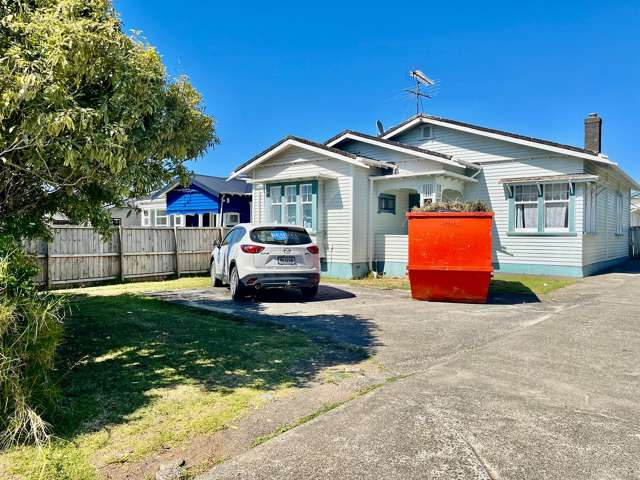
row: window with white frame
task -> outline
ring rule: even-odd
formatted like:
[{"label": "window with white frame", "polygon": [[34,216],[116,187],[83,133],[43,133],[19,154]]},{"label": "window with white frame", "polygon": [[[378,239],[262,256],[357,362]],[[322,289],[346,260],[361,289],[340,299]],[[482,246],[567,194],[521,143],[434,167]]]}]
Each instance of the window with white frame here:
[{"label": "window with white frame", "polygon": [[568,229],[569,225],[569,183],[557,183],[555,184],[547,184],[543,186],[544,190],[544,227],[545,231],[555,231]]},{"label": "window with white frame", "polygon": [[297,185],[285,185],[284,189],[285,191],[285,207],[286,221],[285,223],[293,225],[297,225]]},{"label": "window with white frame", "polygon": [[271,222],[277,224],[282,223],[282,207],[281,186],[275,186],[270,188],[271,208]]},{"label": "window with white frame", "polygon": [[530,185],[514,185],[514,192],[515,216],[515,230],[537,230],[538,224],[537,220],[538,216],[537,212],[538,202],[538,186],[534,184]]},{"label": "window with white frame", "polygon": [[147,209],[143,209],[142,212],[142,226],[148,227],[151,226],[151,210]]},{"label": "window with white frame", "polygon": [[596,230],[597,218],[596,214],[597,210],[597,185],[594,183],[586,183],[584,189],[584,207],[583,211],[584,215],[583,222],[583,231],[587,234],[595,234]]},{"label": "window with white frame", "polygon": [[615,214],[616,222],[616,235],[624,235],[624,210],[623,206],[624,202],[622,192],[616,192],[616,199],[615,197],[616,205]]},{"label": "window with white frame", "polygon": [[236,212],[226,212],[228,213],[224,213],[224,226],[227,227],[234,226],[240,223],[240,214]]},{"label": "window with white frame", "polygon": [[313,222],[313,191],[312,184],[301,184],[300,187],[300,191],[302,210],[302,223],[305,228],[311,229]]},{"label": "window with white frame", "polygon": [[183,227],[184,225],[183,216],[181,215],[173,215],[173,225],[176,227]]},{"label": "window with white frame", "polygon": [[433,138],[433,128],[430,126],[423,126],[421,129],[421,139],[429,139]]},{"label": "window with white frame", "polygon": [[155,218],[155,225],[158,226],[167,226],[168,224],[168,217],[166,209],[157,209],[155,213],[156,213]]}]

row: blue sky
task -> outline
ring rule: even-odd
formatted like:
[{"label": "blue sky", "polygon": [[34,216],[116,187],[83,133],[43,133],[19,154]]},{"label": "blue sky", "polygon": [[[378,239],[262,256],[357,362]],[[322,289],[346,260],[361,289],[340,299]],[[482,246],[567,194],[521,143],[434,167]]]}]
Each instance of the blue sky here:
[{"label": "blue sky", "polygon": [[422,2],[332,2],[226,2],[195,0],[114,0],[126,28],[142,30],[145,38],[159,50],[171,75],[187,75],[204,97],[207,112],[215,117],[222,143],[191,166],[199,173],[224,176],[241,163],[289,133],[321,141],[346,128],[374,133],[376,119],[388,127],[415,113],[415,105],[402,90],[411,86],[408,71],[418,67],[440,82],[436,97],[425,104],[425,111],[432,114],[579,146],[583,143],[583,118],[592,111],[603,116],[603,151],[638,180],[640,174],[640,2],[567,1],[559,2]]}]

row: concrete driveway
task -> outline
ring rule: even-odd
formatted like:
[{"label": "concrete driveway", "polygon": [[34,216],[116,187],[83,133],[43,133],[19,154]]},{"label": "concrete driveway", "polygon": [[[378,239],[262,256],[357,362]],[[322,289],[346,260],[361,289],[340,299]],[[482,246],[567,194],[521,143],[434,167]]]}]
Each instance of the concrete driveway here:
[{"label": "concrete driveway", "polygon": [[640,479],[640,277],[637,265],[630,264],[625,271],[592,277],[561,290],[542,301],[503,299],[489,306],[415,302],[404,292],[324,286],[317,301],[304,303],[294,296],[274,297],[238,305],[230,302],[224,289],[166,293],[169,298],[227,312],[292,325],[362,347],[393,372],[408,376],[348,403],[220,465],[203,475],[203,479],[375,478],[583,479]]}]

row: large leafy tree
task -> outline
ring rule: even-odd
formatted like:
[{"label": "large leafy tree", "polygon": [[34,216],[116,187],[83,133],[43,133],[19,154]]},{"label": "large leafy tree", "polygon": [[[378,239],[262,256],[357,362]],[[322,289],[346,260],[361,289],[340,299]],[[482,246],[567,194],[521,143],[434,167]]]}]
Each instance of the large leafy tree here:
[{"label": "large leafy tree", "polygon": [[158,53],[136,37],[125,34],[110,0],[0,0],[0,233],[17,237],[46,233],[47,218],[57,212],[67,215],[74,222],[91,222],[96,228],[105,229],[109,223],[105,205],[122,203],[127,198],[140,198],[170,179],[188,174],[183,162],[200,155],[217,141],[213,120],[203,112],[200,96],[187,80],[169,78]]}]

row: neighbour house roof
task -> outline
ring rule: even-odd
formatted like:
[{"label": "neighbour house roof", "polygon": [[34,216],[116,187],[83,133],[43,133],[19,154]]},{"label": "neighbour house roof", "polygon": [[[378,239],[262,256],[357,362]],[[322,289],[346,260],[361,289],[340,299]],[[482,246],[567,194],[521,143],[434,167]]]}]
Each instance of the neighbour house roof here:
[{"label": "neighbour house roof", "polygon": [[373,159],[348,152],[306,139],[291,135],[284,138],[255,156],[235,169],[231,174],[229,180],[233,179],[288,148],[293,147],[297,147],[323,154],[330,157],[345,161],[349,163],[367,168],[371,166],[383,168],[395,168],[394,164]]},{"label": "neighbour house roof", "polygon": [[[251,195],[251,186],[245,182],[240,180],[227,180],[222,177],[211,176],[198,174],[194,174],[191,178],[190,184],[195,185],[210,194],[217,197],[222,194]],[[155,199],[167,193],[180,185],[180,182],[174,182],[166,187],[153,193],[150,198]]]},{"label": "neighbour house roof", "polygon": [[333,147],[345,141],[350,140],[360,141],[371,144],[377,145],[381,147],[403,152],[412,155],[432,160],[449,165],[459,167],[464,167],[469,166],[456,161],[449,155],[415,146],[381,138],[352,130],[346,130],[336,135],[325,142],[327,146]]},{"label": "neighbour house roof", "polygon": [[582,173],[572,173],[574,174],[552,175],[547,175],[524,177],[503,178],[499,180],[499,183],[504,184],[536,183],[540,183],[566,182],[583,182],[596,181],[599,176]]}]

